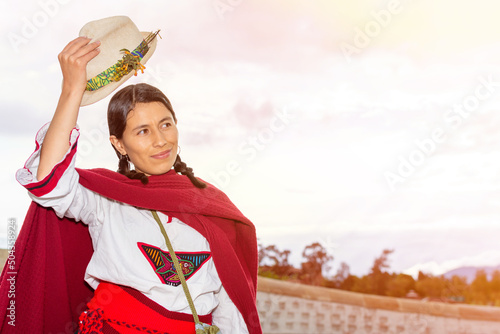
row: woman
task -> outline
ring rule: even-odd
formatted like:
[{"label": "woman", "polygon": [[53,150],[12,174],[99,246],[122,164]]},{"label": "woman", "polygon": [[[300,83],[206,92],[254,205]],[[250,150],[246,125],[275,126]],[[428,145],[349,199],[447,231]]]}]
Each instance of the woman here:
[{"label": "woman", "polygon": [[[195,309],[203,322],[213,323],[224,333],[261,333],[255,302],[256,272],[256,244],[254,227],[220,191],[198,179],[179,157],[177,119],[169,101],[158,89],[146,84],[124,87],[111,99],[108,109],[108,122],[110,130],[110,141],[119,157],[118,173],[99,169],[87,171],[74,169],[78,135],[77,120],[81,101],[86,85],[86,64],[99,53],[99,41],[91,43],[89,38],[79,37],[68,44],[59,56],[63,77],[62,94],[51,122],[37,134],[37,149],[17,176],[19,182],[28,189],[33,200],[43,207],[51,207],[59,217],[72,218],[87,225],[91,236],[94,252],[85,272],[85,281],[97,291],[80,318],[80,331],[84,333],[93,330],[112,333],[195,333],[191,309],[173,260],[165,246],[166,238],[162,233],[163,228],[172,244],[191,294]],[[136,167],[130,171],[129,161]]]}]

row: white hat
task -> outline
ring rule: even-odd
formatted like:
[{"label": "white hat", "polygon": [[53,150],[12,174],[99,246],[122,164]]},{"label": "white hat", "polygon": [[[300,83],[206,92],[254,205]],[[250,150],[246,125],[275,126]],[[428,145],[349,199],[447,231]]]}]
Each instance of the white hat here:
[{"label": "white hat", "polygon": [[99,47],[100,53],[87,64],[87,88],[82,99],[81,106],[92,104],[106,97],[132,76],[137,74],[137,70],[143,70],[145,64],[155,51],[157,40],[156,36],[159,32],[140,32],[136,26],[129,17],[123,16],[115,16],[89,22],[80,30],[79,36],[85,36],[92,39],[92,42],[98,39],[101,43]]}]

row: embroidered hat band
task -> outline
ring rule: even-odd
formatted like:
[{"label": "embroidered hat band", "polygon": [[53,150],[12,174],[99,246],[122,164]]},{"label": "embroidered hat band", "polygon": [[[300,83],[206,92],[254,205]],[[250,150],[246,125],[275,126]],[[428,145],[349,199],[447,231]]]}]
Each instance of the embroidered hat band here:
[{"label": "embroidered hat band", "polygon": [[133,70],[135,71],[134,76],[136,76],[139,69],[143,74],[145,67],[140,61],[142,60],[149,50],[149,45],[154,38],[158,35],[160,30],[151,33],[131,52],[127,49],[121,49],[120,51],[125,53],[122,58],[112,66],[87,81],[86,91],[94,91],[111,83],[120,81],[124,76],[128,74]]}]

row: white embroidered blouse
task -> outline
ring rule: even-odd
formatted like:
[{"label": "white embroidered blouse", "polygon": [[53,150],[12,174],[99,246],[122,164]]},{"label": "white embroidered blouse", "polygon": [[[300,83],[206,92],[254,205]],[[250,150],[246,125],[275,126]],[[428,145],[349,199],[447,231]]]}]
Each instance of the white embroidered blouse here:
[{"label": "white embroidered blouse", "polygon": [[[191,313],[186,297],[180,284],[171,269],[171,260],[162,234],[150,211],[132,206],[106,198],[85,188],[79,184],[79,176],[75,169],[76,149],[79,132],[75,127],[70,136],[70,148],[61,162],[54,167],[54,175],[51,181],[37,188],[36,195],[29,193],[32,200],[43,206],[53,208],[58,216],[73,218],[88,225],[94,248],[94,252],[86,270],[85,279],[93,289],[97,288],[100,281],[105,281],[132,287],[170,311],[186,313]],[[213,262],[208,241],[199,233],[178,219],[158,213],[176,254],[181,260],[181,265],[189,267],[186,280],[198,314],[202,315],[212,313],[213,323],[219,327],[222,333],[249,333],[241,314],[230,299],[222,285]],[[36,178],[41,146],[48,127],[47,123],[36,135],[36,149],[26,162],[24,168],[17,170],[16,179],[27,188],[38,182]]]}]

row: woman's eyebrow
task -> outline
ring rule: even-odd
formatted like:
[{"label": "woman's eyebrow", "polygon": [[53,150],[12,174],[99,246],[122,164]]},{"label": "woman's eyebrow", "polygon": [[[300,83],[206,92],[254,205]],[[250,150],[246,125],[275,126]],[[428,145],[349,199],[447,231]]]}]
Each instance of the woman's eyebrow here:
[{"label": "woman's eyebrow", "polygon": [[[166,121],[173,121],[173,118],[170,116],[166,116],[168,117],[165,117],[159,121],[159,125],[160,124]],[[143,128],[148,127],[148,124],[141,124],[143,125],[139,125],[133,128],[132,131],[133,131]]]},{"label": "woman's eyebrow", "polygon": [[131,130],[134,131],[135,131],[142,128],[148,127],[148,126],[147,124],[143,124],[143,125],[136,126],[136,127]]},{"label": "woman's eyebrow", "polygon": [[158,123],[163,123],[165,121],[173,121],[173,118],[170,116],[168,116],[166,117],[159,121],[161,122]]}]

